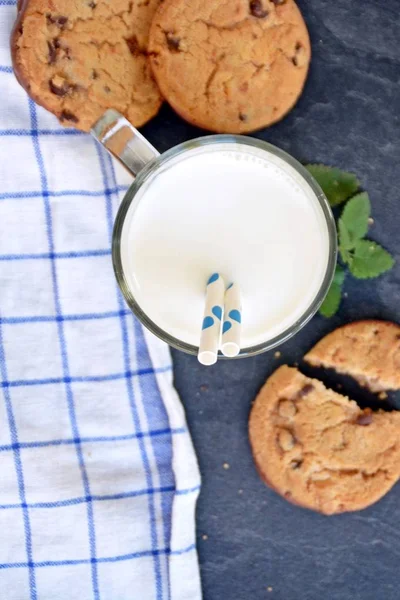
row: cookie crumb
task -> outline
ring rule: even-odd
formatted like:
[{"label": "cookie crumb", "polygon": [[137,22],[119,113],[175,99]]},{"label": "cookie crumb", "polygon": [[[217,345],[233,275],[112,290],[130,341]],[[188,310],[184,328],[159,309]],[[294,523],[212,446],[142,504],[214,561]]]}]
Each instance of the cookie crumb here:
[{"label": "cookie crumb", "polygon": [[280,351],[276,351],[274,354],[274,357],[277,359],[281,357],[281,353]]},{"label": "cookie crumb", "polygon": [[228,470],[230,467],[229,463],[225,462],[223,465],[223,468],[226,470]]},{"label": "cookie crumb", "polygon": [[368,220],[368,225],[373,225],[374,223],[374,219],[371,217],[369,217]]},{"label": "cookie crumb", "polygon": [[268,592],[272,592],[273,590],[274,589],[270,586],[268,586],[267,589]]},{"label": "cookie crumb", "polygon": [[383,391],[379,393],[378,398],[380,400],[386,400],[388,398],[388,394],[384,391]]},{"label": "cookie crumb", "polygon": [[202,536],[202,540],[204,540],[204,541],[208,540],[208,535],[204,534]]},{"label": "cookie crumb", "polygon": [[243,493],[243,489],[239,489],[238,492],[239,495],[242,495]]},{"label": "cookie crumb", "polygon": [[210,387],[206,384],[202,384],[200,387],[200,391],[203,392],[207,392],[209,388]]}]

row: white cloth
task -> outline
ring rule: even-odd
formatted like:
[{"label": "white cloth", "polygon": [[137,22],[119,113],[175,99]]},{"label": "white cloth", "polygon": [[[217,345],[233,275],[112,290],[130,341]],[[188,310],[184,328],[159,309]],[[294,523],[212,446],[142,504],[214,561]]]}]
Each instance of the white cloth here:
[{"label": "white cloth", "polygon": [[9,35],[16,15],[15,0],[0,0],[0,398],[0,600],[197,600],[201,597],[195,541],[194,510],[200,482],[197,463],[180,402],[172,384],[171,358],[167,347],[143,329],[127,308],[116,285],[111,265],[110,248],[113,218],[129,179],[91,136],[62,128],[54,117],[32,103],[16,81],[10,64]]}]

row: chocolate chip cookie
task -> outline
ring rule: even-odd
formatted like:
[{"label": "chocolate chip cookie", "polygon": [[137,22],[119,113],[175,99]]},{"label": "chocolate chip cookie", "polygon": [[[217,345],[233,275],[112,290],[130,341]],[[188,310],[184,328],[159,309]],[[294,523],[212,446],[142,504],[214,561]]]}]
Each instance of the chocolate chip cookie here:
[{"label": "chocolate chip cookie", "polygon": [[271,487],[288,500],[296,504],[328,515],[362,509],[379,500],[398,481],[400,474],[400,412],[372,412],[368,410],[361,410],[355,402],[325,387],[321,382],[304,376],[296,369],[282,366],[269,378],[257,397],[250,416],[249,429],[250,441],[255,462],[262,479]]},{"label": "chocolate chip cookie", "polygon": [[152,75],[147,55],[148,34],[152,17],[160,0],[82,0],[75,2],[68,0],[22,0],[11,42],[14,71],[20,83],[34,100],[56,115],[63,124],[88,131],[107,108],[113,108],[124,114],[135,126],[141,126],[156,114],[162,102],[161,95]]},{"label": "chocolate chip cookie", "polygon": [[279,120],[292,108],[302,91],[307,75],[311,52],[308,32],[300,12],[293,0],[174,0],[164,0],[154,18],[150,32],[149,50],[152,68],[163,95],[177,112],[188,121],[200,127],[218,132],[238,133],[249,132],[269,125]]},{"label": "chocolate chip cookie", "polygon": [[352,323],[337,329],[323,338],[306,354],[305,359],[311,365],[334,369],[338,372],[352,376],[359,383],[373,392],[377,392],[385,390],[400,390],[400,326],[395,323],[375,320],[366,320]]}]

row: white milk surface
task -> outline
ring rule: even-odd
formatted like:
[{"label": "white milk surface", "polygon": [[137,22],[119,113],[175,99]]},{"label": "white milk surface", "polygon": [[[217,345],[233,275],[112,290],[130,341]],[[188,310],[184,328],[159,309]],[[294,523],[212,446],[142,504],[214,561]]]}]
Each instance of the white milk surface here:
[{"label": "white milk surface", "polygon": [[329,251],[328,233],[325,218],[313,191],[295,170],[280,159],[267,152],[240,144],[215,144],[188,151],[185,155],[168,163],[140,189],[129,211],[123,228],[121,257],[126,278],[136,301],[149,318],[167,333],[184,342],[198,346],[203,314],[206,282],[212,273],[219,272],[227,283],[238,282],[242,292],[242,348],[262,343],[283,332],[300,318],[310,305],[318,292],[326,271]]}]

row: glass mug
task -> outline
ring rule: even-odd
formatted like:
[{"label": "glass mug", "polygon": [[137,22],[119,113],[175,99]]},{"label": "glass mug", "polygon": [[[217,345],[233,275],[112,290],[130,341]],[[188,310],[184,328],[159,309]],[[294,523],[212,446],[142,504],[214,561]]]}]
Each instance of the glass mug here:
[{"label": "glass mug", "polygon": [[[115,221],[112,244],[112,258],[116,279],[130,309],[151,332],[171,346],[190,354],[197,354],[202,320],[207,279],[214,271],[220,271],[227,281],[237,276],[239,287],[243,282],[243,346],[237,358],[255,355],[276,347],[297,333],[315,314],[328,292],[336,266],[337,240],[335,224],[328,201],[317,183],[305,168],[287,153],[263,141],[237,135],[211,135],[183,143],[161,154],[117,111],[108,110],[92,129],[92,133],[131,173],[134,180],[122,201]],[[269,182],[267,188],[262,187],[267,173]]]}]

